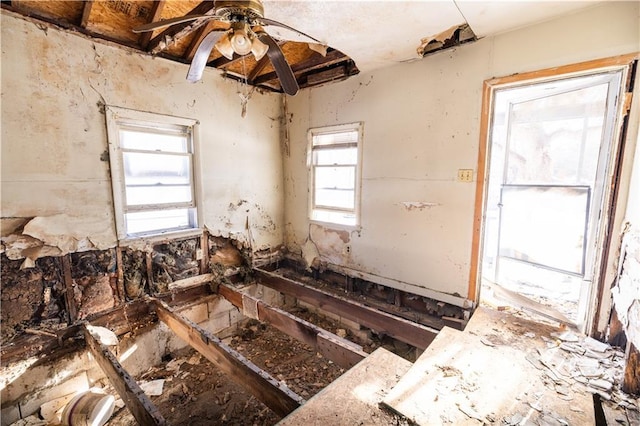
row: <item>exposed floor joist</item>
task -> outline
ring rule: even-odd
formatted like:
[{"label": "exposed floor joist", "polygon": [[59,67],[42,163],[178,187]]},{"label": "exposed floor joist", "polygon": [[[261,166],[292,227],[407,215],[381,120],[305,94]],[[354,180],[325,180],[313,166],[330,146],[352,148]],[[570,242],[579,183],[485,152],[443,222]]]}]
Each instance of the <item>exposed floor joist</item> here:
[{"label": "exposed floor joist", "polygon": [[233,380],[244,387],[277,414],[284,417],[302,405],[306,401],[270,375],[224,343],[214,335],[176,313],[165,303],[157,299],[153,299],[158,317],[179,337],[199,352]]},{"label": "exposed floor joist", "polygon": [[110,351],[102,344],[96,340],[87,327],[83,324],[82,328],[87,346],[96,361],[136,420],[140,425],[167,425],[166,421],[144,392],[137,383],[121,365]]},{"label": "exposed floor joist", "polygon": [[313,348],[318,352],[338,365],[346,369],[350,368],[369,355],[363,351],[361,346],[340,337],[309,322],[303,320],[283,310],[273,307],[262,301],[245,293],[241,293],[222,283],[218,288],[218,293],[247,315],[248,311],[255,313],[255,319],[266,322],[281,331]]},{"label": "exposed floor joist", "polygon": [[260,268],[253,268],[254,274],[259,281],[266,286],[320,308],[356,322],[375,331],[392,337],[421,349],[425,349],[438,334],[438,330],[433,329],[369,307],[353,301],[338,297],[287,278],[283,277]]}]

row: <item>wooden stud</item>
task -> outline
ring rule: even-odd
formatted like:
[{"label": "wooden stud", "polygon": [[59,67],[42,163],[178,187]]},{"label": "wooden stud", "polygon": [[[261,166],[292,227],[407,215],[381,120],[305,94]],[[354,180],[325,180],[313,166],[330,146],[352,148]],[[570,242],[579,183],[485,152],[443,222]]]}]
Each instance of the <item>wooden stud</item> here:
[{"label": "wooden stud", "polygon": [[[159,0],[154,2],[153,11],[152,9],[150,23],[157,21],[160,17],[164,8],[165,4],[165,0]],[[139,39],[139,43],[142,49],[146,49],[153,35],[153,31],[149,31],[140,34]]]},{"label": "wooden stud", "polygon": [[630,340],[627,345],[623,385],[622,390],[627,393],[636,395],[640,395],[640,352]]},{"label": "wooden stud", "polygon": [[172,282],[168,284],[168,289],[172,291],[178,289],[184,289],[197,286],[206,283],[213,281],[215,278],[214,274],[209,273],[207,274],[203,274],[179,280]]},{"label": "wooden stud", "polygon": [[120,303],[124,303],[126,300],[126,294],[124,286],[124,266],[123,259],[122,248],[116,246],[116,254],[117,276],[117,288],[118,296]]},{"label": "wooden stud", "polygon": [[153,285],[154,280],[153,279],[153,263],[152,252],[146,252],[146,264],[147,284],[147,288],[148,294],[150,294],[155,293],[155,289]]},{"label": "wooden stud", "polygon": [[110,351],[103,345],[95,339],[85,325],[83,325],[83,332],[87,346],[96,361],[136,420],[139,425],[164,425],[167,423],[158,410],[151,402],[144,392],[137,383],[121,365]]},{"label": "wooden stud", "polygon": [[253,271],[258,280],[267,286],[281,292],[295,297],[303,301],[356,322],[377,332],[385,334],[424,350],[433,340],[438,333],[435,329],[377,310],[356,302],[338,297],[334,295],[305,285],[259,268],[254,268]]},{"label": "wooden stud", "polygon": [[88,25],[90,17],[91,12],[94,2],[93,0],[86,0],[88,1],[84,1],[83,11],[81,20],[80,25],[81,27],[86,29]]},{"label": "wooden stud", "polygon": [[71,264],[70,255],[69,254],[62,256],[62,264],[64,277],[65,291],[65,300],[67,308],[69,322],[70,324],[75,322],[78,314],[77,309],[75,302],[74,286],[71,271]]},{"label": "wooden stud", "polygon": [[279,382],[271,376],[224,343],[216,336],[176,313],[164,303],[154,298],[157,315],[177,336],[186,342],[208,359],[229,376],[233,380],[244,387],[277,414],[284,417],[304,403],[303,399],[292,391],[285,385]]},{"label": "wooden stud", "polygon": [[209,245],[209,234],[207,230],[204,230],[201,237],[201,252],[202,258],[200,262],[200,274],[204,274],[208,273],[210,268]]},{"label": "wooden stud", "polygon": [[288,335],[315,349],[324,356],[343,368],[347,369],[358,363],[367,356],[361,346],[340,337],[309,322],[303,320],[287,312],[266,303],[247,294],[240,293],[226,285],[220,284],[217,292],[242,311],[244,307],[245,300],[249,300],[257,306],[258,320],[266,322]]}]

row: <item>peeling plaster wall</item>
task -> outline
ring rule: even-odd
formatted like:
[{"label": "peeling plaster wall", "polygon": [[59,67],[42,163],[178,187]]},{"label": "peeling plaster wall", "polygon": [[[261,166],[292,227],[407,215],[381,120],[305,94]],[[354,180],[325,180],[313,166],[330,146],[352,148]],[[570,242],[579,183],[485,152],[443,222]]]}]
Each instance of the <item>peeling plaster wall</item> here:
[{"label": "peeling plaster wall", "polygon": [[[237,83],[222,78],[217,70],[206,70],[202,82],[191,84],[185,80],[188,66],[118,48],[108,43],[93,42],[79,35],[32,23],[2,10],[2,172],[2,225],[14,226],[16,221],[8,218],[38,218],[26,226],[35,230],[31,235],[66,252],[116,246],[116,240],[109,168],[105,117],[100,104],[197,119],[200,123],[198,154],[202,196],[200,202],[205,225],[213,235],[231,236],[249,243],[256,250],[281,244],[283,239],[282,161],[280,151],[280,95],[255,92],[249,101],[247,116],[242,118]],[[242,209],[234,207],[243,200]],[[245,228],[248,221],[251,233]]]},{"label": "peeling plaster wall", "polygon": [[[634,2],[612,2],[554,20],[491,37],[430,56],[422,60],[361,74],[346,81],[305,91],[288,101],[290,145],[290,155],[285,158],[285,238],[289,249],[300,253],[309,239],[313,242],[323,260],[421,288],[467,297],[476,183],[456,182],[457,169],[477,169],[482,87],[485,79],[639,51],[639,4]],[[350,253],[346,253],[329,231],[320,232],[308,221],[308,170],[306,164],[307,132],[309,128],[347,123],[364,121],[361,220],[361,229],[350,231]]]}]

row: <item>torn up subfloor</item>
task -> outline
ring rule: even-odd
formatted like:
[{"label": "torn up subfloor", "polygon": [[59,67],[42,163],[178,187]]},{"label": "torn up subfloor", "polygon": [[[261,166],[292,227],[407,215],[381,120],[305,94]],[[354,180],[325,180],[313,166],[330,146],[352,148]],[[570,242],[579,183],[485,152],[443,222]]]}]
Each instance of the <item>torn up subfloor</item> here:
[{"label": "torn up subfloor", "polygon": [[[315,278],[290,264],[252,267],[243,251],[232,242],[209,235],[156,245],[151,251],[117,248],[35,260],[35,268],[19,269],[20,264],[3,261],[3,271],[16,278],[9,284],[3,282],[2,424],[53,424],[62,421],[78,425],[83,400],[101,400],[105,414],[96,424],[122,425],[141,424],[382,424],[604,424],[639,424],[638,400],[619,390],[625,354],[609,346],[558,326],[542,324],[504,312],[479,307],[470,318],[465,310],[334,273],[315,273]],[[24,296],[32,298],[31,310],[5,309]]]}]

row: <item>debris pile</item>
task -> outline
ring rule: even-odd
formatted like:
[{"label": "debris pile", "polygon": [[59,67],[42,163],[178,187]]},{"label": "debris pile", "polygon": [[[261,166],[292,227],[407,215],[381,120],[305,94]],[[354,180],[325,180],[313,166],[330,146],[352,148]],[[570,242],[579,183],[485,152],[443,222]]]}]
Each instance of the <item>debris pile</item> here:
[{"label": "debris pile", "polygon": [[[623,392],[619,387],[623,380],[624,368],[624,352],[618,349],[587,336],[582,336],[567,330],[562,332],[551,333],[550,337],[540,336],[546,344],[546,348],[538,349],[538,354],[529,354],[527,360],[535,367],[543,372],[543,379],[547,387],[555,390],[557,397],[566,401],[571,401],[573,392],[588,392],[597,396],[613,410],[620,414],[624,413],[626,419],[619,416],[616,420],[621,424],[634,424],[633,419],[638,419],[638,400]],[[536,409],[535,403],[532,408]]]}]

